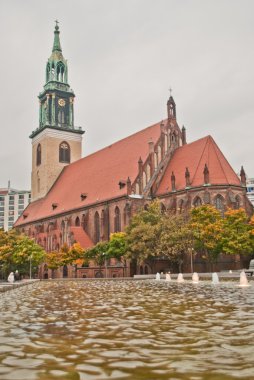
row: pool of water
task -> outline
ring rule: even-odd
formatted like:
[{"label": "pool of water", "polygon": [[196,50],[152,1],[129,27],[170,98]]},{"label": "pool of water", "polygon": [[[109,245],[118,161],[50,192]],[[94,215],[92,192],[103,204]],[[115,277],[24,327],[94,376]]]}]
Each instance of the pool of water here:
[{"label": "pool of water", "polygon": [[250,287],[240,288],[233,282],[221,283],[215,286],[207,282],[196,284],[149,280],[143,281],[112,281],[108,280],[78,281],[49,281],[39,282],[0,295],[0,380],[23,380],[38,379],[42,380],[61,379],[77,380],[128,379],[206,380],[254,379],[254,283]]}]

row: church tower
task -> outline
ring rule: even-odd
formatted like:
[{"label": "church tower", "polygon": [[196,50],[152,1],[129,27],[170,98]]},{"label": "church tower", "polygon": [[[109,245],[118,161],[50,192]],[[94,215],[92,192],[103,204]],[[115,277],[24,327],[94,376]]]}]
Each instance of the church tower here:
[{"label": "church tower", "polygon": [[74,127],[74,110],[73,108],[75,95],[68,83],[68,69],[67,62],[64,58],[62,52],[59,35],[60,33],[58,23],[56,20],[52,53],[46,65],[46,82],[44,86],[44,90],[39,94],[39,127],[29,136],[32,140],[32,167],[31,190],[32,201],[44,197],[50,189],[61,172],[64,166],[81,158],[82,134],[85,132],[80,128]]}]

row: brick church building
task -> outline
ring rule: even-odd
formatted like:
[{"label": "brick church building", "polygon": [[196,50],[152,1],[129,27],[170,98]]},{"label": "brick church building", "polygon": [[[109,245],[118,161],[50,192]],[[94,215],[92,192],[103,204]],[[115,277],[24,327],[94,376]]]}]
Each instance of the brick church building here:
[{"label": "brick church building", "polygon": [[[228,207],[236,208],[244,207],[248,214],[252,214],[252,207],[246,195],[246,177],[243,169],[238,177],[210,135],[187,144],[185,127],[180,128],[177,122],[175,101],[171,95],[167,103],[167,117],[163,120],[94,153],[82,159],[81,149],[83,130],[74,126],[74,103],[75,95],[68,82],[68,67],[62,53],[59,35],[59,28],[56,23],[54,34],[54,41],[52,53],[46,65],[46,82],[43,90],[39,95],[40,107],[38,128],[31,133],[32,145],[32,201],[16,222],[15,227],[34,239],[48,251],[58,251],[64,243],[71,245],[77,241],[85,248],[91,247],[98,242],[109,239],[110,233],[124,230],[132,215],[155,198],[160,200],[162,210],[169,210],[180,213],[205,203],[213,205],[222,212]],[[133,269],[131,265],[111,259],[103,269],[91,262],[88,267],[75,268],[71,266],[60,268],[53,273],[45,264],[40,267],[40,278],[57,277],[104,277],[129,276],[135,273],[153,273],[170,268],[170,263],[162,258]],[[221,264],[221,268],[228,269],[237,268],[236,257],[231,257]],[[196,256],[195,270],[206,271],[206,263]],[[187,260],[183,268],[189,271]]]}]

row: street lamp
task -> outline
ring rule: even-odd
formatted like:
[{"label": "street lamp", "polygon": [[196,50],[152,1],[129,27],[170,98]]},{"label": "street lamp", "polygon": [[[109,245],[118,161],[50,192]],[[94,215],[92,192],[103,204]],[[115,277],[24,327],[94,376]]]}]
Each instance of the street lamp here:
[{"label": "street lamp", "polygon": [[193,256],[194,248],[191,248],[190,256],[191,260],[190,265],[191,263],[191,273],[193,273]]},{"label": "street lamp", "polygon": [[107,278],[107,264],[106,253],[103,253],[104,258],[105,257],[104,261],[105,259],[105,278]]},{"label": "street lamp", "polygon": [[30,277],[30,281],[32,278],[32,253],[29,257],[30,264],[29,269]]}]

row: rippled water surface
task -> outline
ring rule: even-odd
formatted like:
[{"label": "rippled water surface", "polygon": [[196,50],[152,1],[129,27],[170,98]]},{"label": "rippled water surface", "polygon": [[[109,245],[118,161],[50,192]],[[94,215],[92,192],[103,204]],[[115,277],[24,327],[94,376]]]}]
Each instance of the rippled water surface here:
[{"label": "rippled water surface", "polygon": [[234,283],[221,283],[215,286],[209,283],[200,283],[196,285],[189,283],[179,284],[175,282],[167,283],[163,281],[101,281],[52,281],[38,282],[0,295],[0,379],[23,380],[38,379],[42,380],[59,379],[86,380],[115,379],[149,380],[164,379],[209,380],[254,379],[254,285],[242,289]]}]

